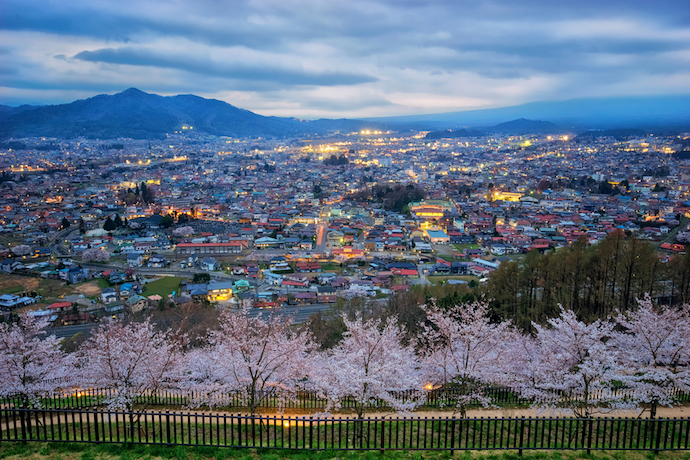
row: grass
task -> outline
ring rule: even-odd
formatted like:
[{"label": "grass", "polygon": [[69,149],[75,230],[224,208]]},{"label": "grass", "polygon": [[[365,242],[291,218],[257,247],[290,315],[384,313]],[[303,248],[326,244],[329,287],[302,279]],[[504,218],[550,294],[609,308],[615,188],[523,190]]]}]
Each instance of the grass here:
[{"label": "grass", "polygon": [[5,294],[6,293],[9,294],[14,294],[20,292],[22,292],[26,289],[22,286],[20,285],[15,286],[9,287],[3,290]]},{"label": "grass", "polygon": [[0,459],[15,460],[25,459],[38,460],[228,460],[353,460],[358,459],[379,460],[448,460],[452,459],[483,460],[538,460],[563,460],[578,459],[601,460],[644,460],[648,459],[671,460],[690,459],[690,452],[662,452],[656,455],[652,452],[615,451],[592,451],[591,455],[583,451],[524,451],[520,456],[518,451],[371,451],[358,452],[338,451],[308,451],[253,449],[239,449],[212,447],[197,447],[150,445],[52,443],[40,443],[0,443]]},{"label": "grass", "polygon": [[104,278],[98,278],[97,281],[98,287],[102,289],[104,289],[110,287],[110,284],[108,280]]},{"label": "grass", "polygon": [[443,281],[447,281],[451,279],[456,280],[464,280],[468,282],[473,280],[478,281],[479,277],[468,275],[428,275],[427,277],[429,281],[433,284],[439,283]]},{"label": "grass", "polygon": [[452,244],[453,248],[461,252],[465,249],[478,249],[481,247],[477,244]]},{"label": "grass", "polygon": [[336,271],[341,272],[342,268],[340,264],[332,263],[323,263],[321,267],[322,267],[322,271]]},{"label": "grass", "polygon": [[183,279],[179,277],[165,277],[158,280],[152,282],[145,285],[144,292],[144,296],[148,296],[157,294],[165,299],[174,291],[179,291],[180,281]]}]

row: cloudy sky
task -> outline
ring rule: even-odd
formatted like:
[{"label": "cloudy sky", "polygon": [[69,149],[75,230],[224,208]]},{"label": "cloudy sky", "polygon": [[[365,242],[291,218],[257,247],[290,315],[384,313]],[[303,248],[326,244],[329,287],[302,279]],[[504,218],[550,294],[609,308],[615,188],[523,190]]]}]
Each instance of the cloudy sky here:
[{"label": "cloudy sky", "polygon": [[103,93],[112,94],[131,87],[163,95],[192,94],[218,99],[262,114],[309,118],[382,116],[444,112],[514,105],[527,102],[588,97],[690,94],[690,5],[687,0],[346,0],[1,0],[0,5],[0,104],[62,103]]}]

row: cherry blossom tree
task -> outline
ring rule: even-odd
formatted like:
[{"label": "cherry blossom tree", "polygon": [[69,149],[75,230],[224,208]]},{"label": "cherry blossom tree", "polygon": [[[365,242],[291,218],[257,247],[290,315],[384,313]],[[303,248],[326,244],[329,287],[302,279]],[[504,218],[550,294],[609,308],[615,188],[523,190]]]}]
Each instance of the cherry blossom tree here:
[{"label": "cherry blossom tree", "polygon": [[139,323],[126,324],[113,320],[102,325],[80,348],[81,358],[81,385],[113,389],[110,396],[105,401],[110,409],[126,409],[130,413],[130,422],[132,429],[141,412],[137,415],[133,414],[135,400],[142,396],[147,396],[166,386],[174,386],[182,374],[180,367],[181,357],[180,350],[182,339],[173,334],[170,330],[162,332],[156,330],[149,320]]},{"label": "cherry blossom tree", "polygon": [[108,251],[98,248],[92,248],[82,251],[82,262],[109,262],[110,258],[110,254]]},{"label": "cherry blossom tree", "polygon": [[245,396],[250,413],[254,416],[258,408],[267,399],[274,396],[284,400],[295,396],[300,381],[307,377],[311,368],[307,353],[314,348],[309,332],[296,333],[290,329],[294,318],[275,315],[250,317],[248,308],[238,312],[224,312],[219,319],[220,330],[209,332],[208,346],[187,352],[186,359],[187,372],[183,386],[202,396],[194,403],[198,405],[220,406],[229,404],[228,397],[234,392]]},{"label": "cherry blossom tree", "polygon": [[72,370],[72,359],[60,349],[60,340],[53,335],[44,338],[45,333],[42,329],[48,324],[47,320],[38,318],[23,314],[17,324],[0,323],[0,397],[17,396],[21,401],[22,406],[26,408],[40,407],[40,397],[50,395],[56,388],[55,379],[66,378],[74,374]]},{"label": "cherry blossom tree", "polygon": [[421,403],[421,399],[402,399],[399,393],[411,390],[421,390],[423,385],[419,362],[411,345],[403,345],[404,333],[397,325],[397,318],[391,317],[384,324],[379,320],[364,321],[359,314],[352,322],[343,314],[343,320],[347,329],[341,342],[335,347],[316,356],[316,370],[310,377],[311,384],[328,398],[330,408],[339,409],[346,398],[354,402],[354,408],[358,419],[362,419],[370,403],[383,399],[392,409],[401,412],[411,411]]},{"label": "cherry blossom tree", "polygon": [[29,254],[33,251],[29,245],[22,244],[16,246],[11,249],[12,253],[18,256],[24,256]]},{"label": "cherry blossom tree", "polygon": [[195,230],[190,226],[182,226],[184,227],[179,227],[175,229],[172,231],[172,235],[176,237],[183,237],[194,234]]},{"label": "cherry blossom tree", "polygon": [[640,403],[649,404],[651,418],[655,418],[658,405],[671,406],[674,402],[674,390],[690,391],[690,308],[687,304],[677,308],[667,307],[655,307],[648,294],[644,299],[638,301],[638,309],[618,314],[616,321],[626,330],[613,335],[611,345],[617,349],[621,365],[626,371],[622,381],[633,390],[634,398]]},{"label": "cherry blossom tree", "polygon": [[502,359],[504,355],[505,345],[514,333],[509,322],[492,323],[488,316],[489,307],[487,302],[477,301],[472,303],[464,303],[444,310],[433,304],[423,306],[428,322],[423,333],[421,349],[423,357],[424,369],[428,379],[434,384],[443,386],[453,384],[459,387],[460,394],[457,399],[456,406],[462,417],[466,416],[467,406],[475,401],[488,408],[491,403],[490,398],[483,393],[481,385],[499,382],[503,374]]},{"label": "cherry blossom tree", "polygon": [[566,310],[561,307],[561,316],[548,320],[548,327],[533,323],[536,333],[535,340],[536,348],[528,343],[524,349],[531,355],[520,360],[511,355],[507,363],[519,367],[529,362],[529,366],[516,373],[521,379],[515,381],[516,386],[527,396],[532,397],[535,406],[545,409],[572,411],[577,417],[590,417],[597,411],[603,411],[616,408],[620,409],[633,408],[632,404],[627,404],[622,394],[612,389],[612,383],[621,379],[621,368],[617,362],[617,353],[607,341],[613,334],[614,324],[609,321],[598,320],[590,324],[579,321],[572,310]]}]

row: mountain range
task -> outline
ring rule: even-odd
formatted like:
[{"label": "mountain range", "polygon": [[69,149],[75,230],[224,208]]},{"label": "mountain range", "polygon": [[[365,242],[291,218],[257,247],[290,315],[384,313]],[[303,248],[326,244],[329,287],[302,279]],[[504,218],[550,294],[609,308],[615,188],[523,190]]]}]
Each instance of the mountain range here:
[{"label": "mountain range", "polygon": [[690,95],[677,95],[675,96],[621,97],[576,99],[561,101],[533,102],[515,106],[477,110],[419,115],[367,118],[367,120],[388,124],[418,126],[423,125],[429,130],[467,127],[484,128],[511,120],[523,118],[533,120],[547,120],[561,127],[578,131],[592,129],[631,128],[686,128],[690,126]]},{"label": "mountain range", "polygon": [[330,131],[358,131],[364,128],[378,127],[379,123],[356,120],[298,120],[293,118],[267,117],[236,107],[219,100],[207,99],[192,95],[163,96],[147,93],[134,88],[112,95],[101,95],[67,104],[43,106],[22,106],[16,107],[0,106],[0,138],[46,137],[71,138],[75,137],[102,138],[164,138],[166,134],[179,130],[184,126],[191,127],[193,132],[236,137],[280,137],[326,133]]},{"label": "mountain range", "polygon": [[115,95],[100,95],[66,104],[39,106],[24,105],[17,107],[0,105],[0,138],[47,137],[67,138],[80,137],[108,139],[113,138],[161,138],[185,126],[194,128],[189,132],[238,137],[269,137],[273,138],[359,131],[363,129],[435,131],[428,138],[476,136],[485,133],[549,133],[565,129],[581,132],[590,129],[635,128],[690,128],[690,96],[673,96],[621,98],[578,99],[567,101],[537,102],[510,107],[435,114],[374,118],[362,120],[338,119],[301,120],[293,118],[263,116],[214,99],[206,99],[192,95],[162,96],[131,88]]}]

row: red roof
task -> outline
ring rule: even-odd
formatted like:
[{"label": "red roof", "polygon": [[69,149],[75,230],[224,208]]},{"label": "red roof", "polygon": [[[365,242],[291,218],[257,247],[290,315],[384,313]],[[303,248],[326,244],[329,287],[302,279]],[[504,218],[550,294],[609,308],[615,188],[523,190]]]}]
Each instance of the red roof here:
[{"label": "red roof", "polygon": [[72,303],[70,302],[65,301],[63,302],[57,302],[52,304],[47,307],[49,309],[53,309],[66,308],[72,306]]}]

